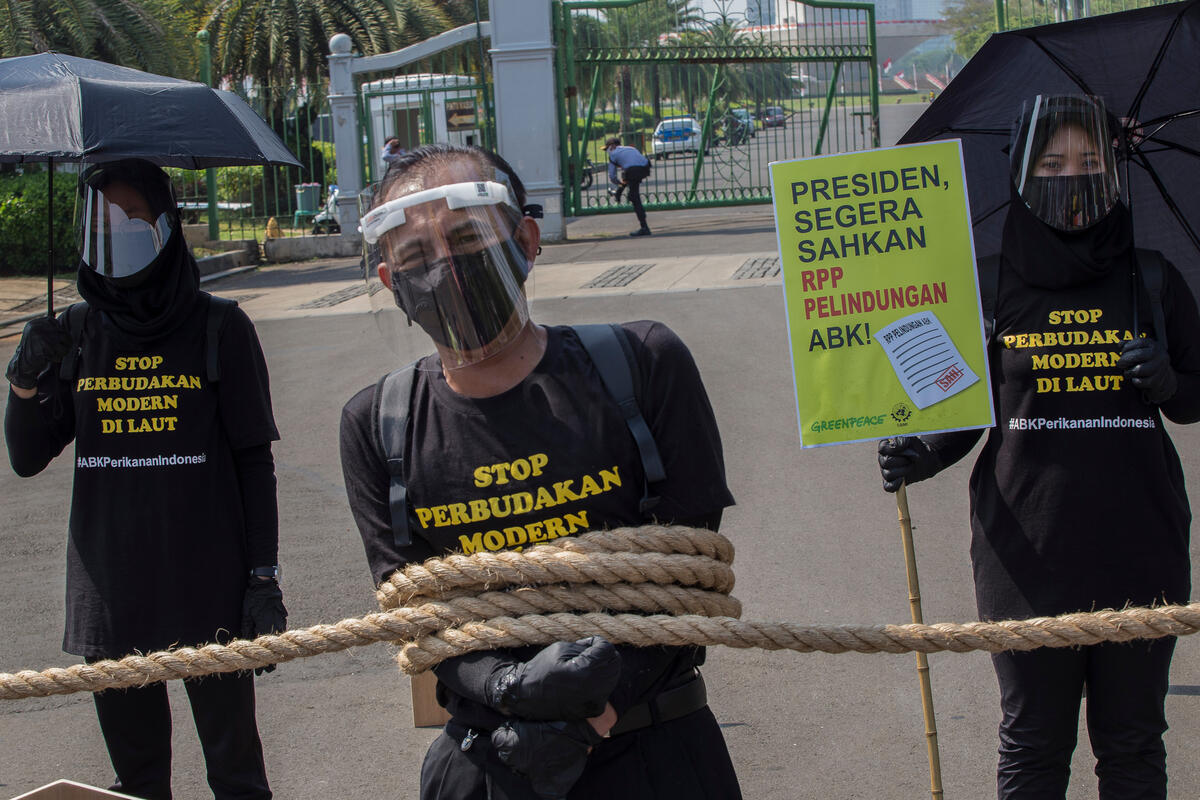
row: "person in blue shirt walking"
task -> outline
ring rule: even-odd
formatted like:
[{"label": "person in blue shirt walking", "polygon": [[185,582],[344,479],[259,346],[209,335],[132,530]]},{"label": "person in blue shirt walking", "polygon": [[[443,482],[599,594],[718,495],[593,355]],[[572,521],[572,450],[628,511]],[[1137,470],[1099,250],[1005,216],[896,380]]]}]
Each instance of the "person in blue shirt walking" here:
[{"label": "person in blue shirt walking", "polygon": [[640,195],[640,183],[649,176],[650,162],[639,150],[631,146],[623,146],[619,137],[611,136],[606,139],[605,148],[608,154],[608,175],[610,183],[618,187],[614,195],[619,203],[622,189],[627,188],[629,199],[639,223],[639,229],[630,233],[630,236],[647,236],[652,234],[647,222],[645,212]]}]

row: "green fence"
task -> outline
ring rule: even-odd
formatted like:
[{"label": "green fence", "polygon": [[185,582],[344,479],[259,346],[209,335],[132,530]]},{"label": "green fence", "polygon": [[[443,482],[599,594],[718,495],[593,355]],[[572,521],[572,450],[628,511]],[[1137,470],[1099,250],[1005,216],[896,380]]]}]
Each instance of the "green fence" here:
[{"label": "green fence", "polygon": [[996,28],[1000,31],[1053,23],[1154,5],[1164,4],[1153,0],[1051,0],[1045,3],[1038,0],[995,0]]},{"label": "green fence", "polygon": [[751,26],[740,13],[707,13],[690,0],[557,0],[555,15],[563,173],[566,213],[573,215],[628,211],[609,193],[602,144],[612,134],[652,157],[652,176],[641,185],[646,207],[661,209],[769,202],[768,163],[810,155],[863,149],[879,145],[874,5],[862,3],[789,2],[783,17],[797,22],[766,27]]},{"label": "green fence", "polygon": [[210,185],[216,196],[220,240],[254,239],[259,241],[268,236],[293,236],[334,233],[336,226],[321,215],[336,174],[333,141],[328,102],[323,93],[310,93],[296,87],[258,87],[239,93],[280,137],[301,163],[300,167],[249,166],[214,168],[215,181],[210,184],[206,171],[170,169],[185,224],[204,226],[204,239],[208,230]]},{"label": "green fence", "polygon": [[363,184],[368,185],[381,178],[386,166],[382,158],[382,146],[390,138],[397,137],[401,149],[410,149],[424,144],[443,143],[495,147],[495,126],[491,85],[490,59],[486,55],[486,41],[476,40],[456,45],[384,73],[364,73],[356,76],[359,100],[358,119],[363,145]]}]

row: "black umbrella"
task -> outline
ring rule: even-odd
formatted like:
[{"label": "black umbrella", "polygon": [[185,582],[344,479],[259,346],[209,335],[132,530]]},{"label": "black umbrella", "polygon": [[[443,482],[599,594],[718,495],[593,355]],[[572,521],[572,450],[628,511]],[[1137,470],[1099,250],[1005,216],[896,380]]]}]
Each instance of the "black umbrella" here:
[{"label": "black umbrella", "polygon": [[1185,275],[1194,293],[1200,296],[1200,68],[1200,0],[1192,0],[993,35],[902,138],[901,143],[958,138],[962,140],[977,254],[998,252],[1005,208],[1010,200],[1008,146],[1013,122],[1025,100],[1037,94],[1088,94],[1102,97],[1110,113],[1126,122],[1122,143],[1129,150],[1128,167],[1122,172],[1123,192],[1132,211],[1137,246],[1161,250]]},{"label": "black umbrella", "polygon": [[0,162],[49,162],[52,195],[53,163],[60,160],[97,162],[128,158],[142,158],[158,165],[197,169],[222,166],[275,164],[300,167],[299,162],[269,126],[239,96],[195,82],[156,75],[102,62],[53,53],[0,59]]}]

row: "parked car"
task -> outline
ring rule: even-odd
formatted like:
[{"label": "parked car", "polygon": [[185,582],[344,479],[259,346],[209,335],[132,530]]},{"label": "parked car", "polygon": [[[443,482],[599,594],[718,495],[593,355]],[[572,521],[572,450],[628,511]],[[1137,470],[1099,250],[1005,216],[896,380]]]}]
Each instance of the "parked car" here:
[{"label": "parked car", "polygon": [[787,115],[783,107],[767,107],[761,114],[761,120],[765,128],[776,127],[784,127]]},{"label": "parked car", "polygon": [[661,159],[673,153],[693,152],[700,153],[702,130],[695,118],[689,116],[665,118],[656,127],[652,136],[652,151],[655,159]]}]

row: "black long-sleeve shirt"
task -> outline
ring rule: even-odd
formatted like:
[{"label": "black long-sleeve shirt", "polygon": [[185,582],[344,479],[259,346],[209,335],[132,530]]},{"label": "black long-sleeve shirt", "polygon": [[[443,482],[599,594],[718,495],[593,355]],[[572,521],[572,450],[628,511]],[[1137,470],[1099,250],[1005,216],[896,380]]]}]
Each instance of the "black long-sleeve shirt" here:
[{"label": "black long-sleeve shirt", "polygon": [[[1179,383],[1175,394],[1160,406],[1150,405],[1116,365],[1124,341],[1146,334],[1153,314],[1145,292],[1139,299],[1138,330],[1134,331],[1128,272],[1118,270],[1066,288],[1047,288],[1033,284],[1003,261],[990,363],[997,419],[971,475],[972,554],[979,611],[982,618],[1026,617],[1132,604],[1186,601],[1190,593],[1189,508],[1180,461],[1162,422],[1162,415],[1180,424],[1200,420],[1200,317],[1193,296],[1179,271],[1168,264],[1163,302],[1170,359]],[[945,467],[963,457],[977,443],[981,430],[924,436]]]},{"label": "black long-sleeve shirt", "polygon": [[74,376],[63,376],[55,369],[43,375],[36,398],[24,400],[10,393],[4,424],[11,465],[23,477],[37,474],[70,443],[75,443],[75,468],[68,542],[66,651],[89,657],[113,657],[180,644],[199,644],[217,640],[240,628],[241,606],[249,568],[278,563],[278,519],[271,442],[279,437],[272,417],[266,367],[252,324],[239,308],[228,314],[220,335],[220,381],[209,382],[205,367],[207,303],[198,303],[185,322],[168,337],[151,345],[131,343],[99,312],[89,310]]},{"label": "black long-sleeve shirt", "polygon": [[[342,416],[341,449],[347,492],[376,583],[399,567],[439,554],[513,548],[591,529],[645,524],[639,505],[644,489],[642,464],[624,421],[577,337],[568,328],[549,328],[546,356],[523,383],[496,397],[474,400],[455,394],[433,363],[417,369],[410,410],[413,435],[405,458],[412,544],[397,546],[391,527],[388,468],[371,418],[375,387],[364,389],[347,403]],[[690,353],[672,332],[658,323],[631,323],[626,326],[640,366],[638,402],[662,455],[668,479],[652,487],[661,500],[653,512],[659,520],[715,527],[732,499],[725,484],[720,443],[713,414]],[[485,729],[497,727],[505,718],[487,705],[485,686],[493,670],[533,657],[539,646],[477,653],[448,660],[436,668],[442,704],[464,725]],[[620,647],[623,675],[610,701],[619,713],[670,686],[704,660],[702,648]]]}]

